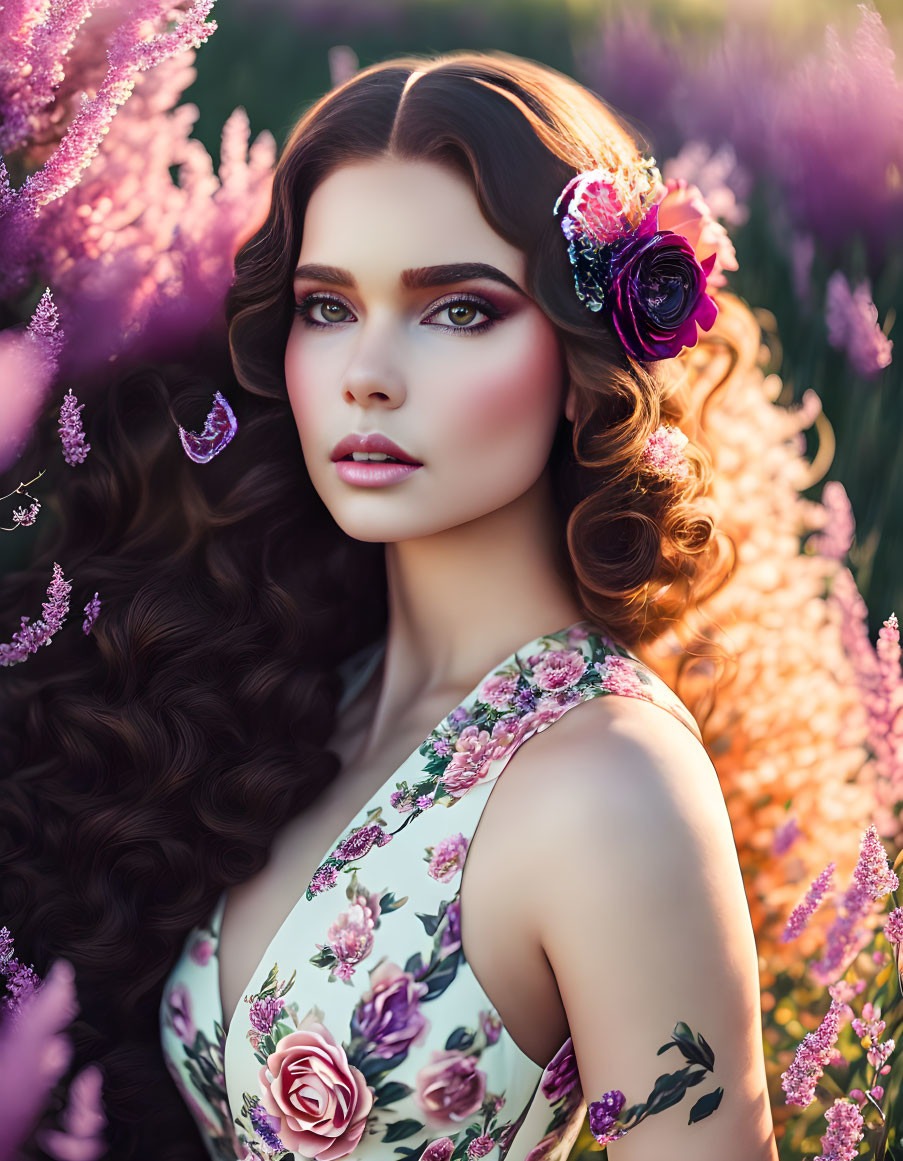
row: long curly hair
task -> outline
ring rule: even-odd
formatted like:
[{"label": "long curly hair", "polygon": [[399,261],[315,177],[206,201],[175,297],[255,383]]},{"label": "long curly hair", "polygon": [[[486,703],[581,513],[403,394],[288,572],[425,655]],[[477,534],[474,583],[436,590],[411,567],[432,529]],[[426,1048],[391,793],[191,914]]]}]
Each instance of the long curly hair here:
[{"label": "long curly hair", "polygon": [[[277,829],[316,799],[340,771],[329,743],[336,727],[340,662],[385,632],[387,611],[384,547],[352,540],[336,525],[305,473],[284,379],[284,352],[292,317],[291,279],[310,193],[337,165],[382,156],[434,161],[466,175],[491,226],[526,255],[528,290],[557,329],[578,406],[574,423],[562,418],[549,459],[560,518],[560,565],[585,616],[636,648],[688,623],[698,603],[729,578],[735,555],[711,497],[712,466],[704,421],[707,398],[730,387],[730,374],[700,391],[665,367],[630,360],[610,326],[579,303],[553,202],[575,171],[593,166],[595,144],[604,140],[629,165],[649,147],[601,98],[561,73],[508,54],[462,52],[437,56],[404,56],[365,69],[315,102],[292,130],[277,165],[269,215],[238,253],[225,311],[229,334],[200,336],[195,359],[172,366],[143,364],[120,372],[84,419],[92,453],[76,471],[56,472],[55,519],[45,521],[29,565],[6,576],[0,591],[0,632],[13,631],[20,606],[40,601],[55,560],[89,597],[98,590],[103,608],[90,636],[69,630],[5,675],[0,696],[4,805],[0,820],[0,920],[13,930],[19,954],[42,972],[60,955],[75,966],[81,1012],[71,1030],[76,1047],[73,1070],[93,1060],[102,1068],[112,1156],[167,1161],[205,1156],[192,1121],[166,1071],[159,1045],[158,1014],[163,985],[192,927],[208,919],[219,893],[261,870]],[[175,425],[198,431],[217,388],[231,400],[240,426],[228,449],[203,466],[187,460]],[[687,433],[691,473],[683,480],[650,477],[639,459],[648,435],[663,421]],[[27,455],[46,465],[56,436],[48,414]],[[731,343],[716,326],[699,345]],[[704,699],[694,685],[689,708],[698,710]]]}]

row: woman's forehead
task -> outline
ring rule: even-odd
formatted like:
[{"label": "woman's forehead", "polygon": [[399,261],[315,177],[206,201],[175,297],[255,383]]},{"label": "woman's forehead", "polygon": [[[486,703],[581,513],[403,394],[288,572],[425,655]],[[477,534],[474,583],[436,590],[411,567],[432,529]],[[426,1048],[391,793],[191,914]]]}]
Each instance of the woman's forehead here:
[{"label": "woman's forehead", "polygon": [[498,235],[483,215],[468,178],[434,161],[376,159],[345,164],[330,173],[313,191],[306,210],[298,265],[320,264],[349,270],[357,280],[365,279],[371,272],[400,285],[402,271],[446,264],[483,262],[498,269],[523,287],[526,260],[522,252]]}]

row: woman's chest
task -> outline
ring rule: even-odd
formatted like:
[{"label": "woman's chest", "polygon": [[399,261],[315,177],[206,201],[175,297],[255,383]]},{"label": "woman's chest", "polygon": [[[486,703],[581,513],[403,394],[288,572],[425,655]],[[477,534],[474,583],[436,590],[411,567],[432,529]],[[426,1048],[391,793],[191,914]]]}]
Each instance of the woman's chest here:
[{"label": "woman's chest", "polygon": [[339,755],[339,774],[321,795],[276,833],[267,864],[251,878],[229,890],[223,912],[219,944],[220,991],[226,1029],[266,949],[304,893],[317,867],[377,799],[383,804],[383,815],[396,825],[401,820],[390,807],[389,797],[394,787],[393,776],[433,728],[448,704],[445,698],[439,708],[427,703],[413,707],[407,718],[377,747],[364,751],[370,724],[371,699],[365,697],[339,718],[329,749]]},{"label": "woman's chest", "polygon": [[[362,756],[369,722],[366,705],[358,705],[338,726],[331,748],[340,757],[340,772],[321,797],[277,834],[267,865],[252,878],[229,891],[221,923],[219,947],[220,992],[226,1029],[266,950],[301,897],[322,860],[378,800],[392,830],[403,820],[388,803],[398,771],[448,709],[448,697],[439,702],[417,706],[386,742]],[[540,947],[531,943],[518,923],[507,889],[499,885],[511,879],[511,868],[500,863],[503,850],[510,850],[510,841],[501,841],[516,815],[512,769],[504,786],[494,787],[475,832],[468,834],[467,868],[460,885],[461,935],[463,955],[515,1042],[535,1062],[544,1066],[568,1035],[567,1022],[553,974]],[[409,884],[424,872],[421,863],[412,855]],[[392,887],[399,896],[412,888],[401,880]]]}]

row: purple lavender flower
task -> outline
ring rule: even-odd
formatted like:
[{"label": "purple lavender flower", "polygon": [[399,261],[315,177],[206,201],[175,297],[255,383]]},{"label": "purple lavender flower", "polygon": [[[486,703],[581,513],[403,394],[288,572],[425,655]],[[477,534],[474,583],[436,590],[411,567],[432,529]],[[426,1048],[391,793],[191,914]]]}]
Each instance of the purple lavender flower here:
[{"label": "purple lavender flower", "polygon": [[91,445],[84,442],[84,434],[79,413],[85,404],[78,404],[76,397],[70,389],[64,398],[60,411],[59,433],[63,448],[63,456],[68,464],[73,465],[83,462],[91,449]]},{"label": "purple lavender flower", "polygon": [[840,1028],[841,1017],[847,1005],[833,998],[830,1007],[817,1030],[807,1033],[797,1049],[795,1056],[789,1067],[780,1076],[786,1104],[807,1107],[814,1099],[816,1084],[830,1061]]},{"label": "purple lavender flower", "polygon": [[49,644],[68,614],[69,603],[68,598],[72,583],[65,581],[61,567],[55,561],[53,576],[47,591],[48,599],[42,604],[44,616],[30,625],[28,616],[21,616],[20,628],[14,633],[11,643],[0,643],[0,667],[7,667],[25,660],[29,653],[34,653],[42,645]]},{"label": "purple lavender flower", "polygon": [[279,1118],[270,1116],[256,1097],[249,1110],[252,1126],[257,1134],[267,1147],[273,1150],[285,1151],[286,1148],[275,1131],[281,1124]]},{"label": "purple lavender flower", "polygon": [[96,591],[94,595],[84,608],[85,617],[82,628],[84,633],[88,634],[96,620],[101,606],[101,602]]},{"label": "purple lavender flower", "polygon": [[64,335],[59,325],[59,314],[49,287],[44,292],[26,329],[26,334],[34,341],[38,342],[55,369],[65,343]]},{"label": "purple lavender flower", "polygon": [[809,888],[803,901],[796,906],[789,917],[784,931],[781,938],[781,942],[787,942],[798,936],[805,928],[809,919],[818,907],[822,900],[831,882],[837,864],[832,861],[827,866],[817,877]]},{"label": "purple lavender flower", "polygon": [[19,1011],[23,1003],[39,989],[43,981],[33,970],[33,965],[29,966],[23,965],[14,955],[14,944],[9,930],[4,926],[0,931],[0,974],[4,977],[9,995],[4,1000],[5,1007],[15,1014]]}]

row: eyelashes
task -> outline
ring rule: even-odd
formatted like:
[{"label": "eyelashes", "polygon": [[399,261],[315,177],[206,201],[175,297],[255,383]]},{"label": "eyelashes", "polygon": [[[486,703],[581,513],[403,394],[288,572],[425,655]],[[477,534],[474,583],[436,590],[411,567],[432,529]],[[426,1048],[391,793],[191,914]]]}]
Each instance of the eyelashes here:
[{"label": "eyelashes", "polygon": [[[437,304],[426,318],[431,318],[450,307],[462,304],[473,306],[489,317],[483,322],[468,326],[460,326],[441,324],[431,324],[444,331],[465,334],[481,333],[493,326],[495,322],[504,317],[504,313],[485,300],[475,295],[459,294]],[[352,313],[347,305],[340,298],[313,292],[294,304],[294,312],[299,315],[306,328],[329,329],[350,320],[341,319],[326,323],[318,321],[310,317],[310,309],[319,303],[335,304]]]}]

